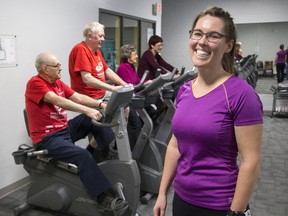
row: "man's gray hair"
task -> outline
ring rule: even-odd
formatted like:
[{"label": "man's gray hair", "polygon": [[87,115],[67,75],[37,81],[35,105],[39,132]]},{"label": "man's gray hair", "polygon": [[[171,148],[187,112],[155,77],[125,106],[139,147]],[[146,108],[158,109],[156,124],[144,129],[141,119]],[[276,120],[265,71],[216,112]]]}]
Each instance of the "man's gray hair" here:
[{"label": "man's gray hair", "polygon": [[86,24],[83,31],[83,36],[86,37],[89,33],[94,34],[92,33],[96,33],[102,30],[104,31],[105,26],[104,25],[97,22],[93,22]]},{"label": "man's gray hair", "polygon": [[35,61],[35,66],[38,72],[41,72],[41,67],[46,64],[47,64],[47,62],[50,58],[53,55],[47,52],[43,52],[39,54],[38,54]]}]

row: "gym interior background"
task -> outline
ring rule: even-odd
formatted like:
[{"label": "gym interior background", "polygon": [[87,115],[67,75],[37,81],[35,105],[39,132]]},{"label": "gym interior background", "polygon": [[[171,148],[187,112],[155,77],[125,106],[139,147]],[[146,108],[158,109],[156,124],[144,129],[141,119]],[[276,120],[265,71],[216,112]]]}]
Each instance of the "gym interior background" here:
[{"label": "gym interior background", "polygon": [[[20,185],[29,181],[28,175],[22,166],[16,166],[11,154],[21,143],[31,143],[26,130],[23,115],[23,109],[25,105],[24,94],[27,80],[36,73],[34,63],[36,55],[43,51],[48,51],[57,55],[63,67],[61,79],[69,85],[68,62],[68,57],[71,47],[82,40],[82,30],[85,24],[92,21],[99,21],[99,11],[104,10],[153,23],[154,33],[162,36],[165,44],[162,53],[167,61],[179,68],[183,66],[188,70],[192,67],[188,51],[188,31],[191,27],[194,17],[202,10],[210,5],[222,7],[231,13],[237,25],[239,41],[242,41],[244,55],[257,54],[258,60],[267,61],[273,61],[280,44],[288,45],[288,0],[277,0],[273,1],[265,0],[236,1],[226,0],[182,0],[178,1],[170,0],[123,0],[119,1],[107,0],[70,0],[52,1],[44,0],[40,1],[34,0],[19,1],[15,0],[0,0],[1,9],[0,16],[0,37],[14,36],[15,46],[15,62],[7,65],[0,63],[0,95],[1,101],[0,124],[1,137],[0,144],[0,169],[2,173],[0,184],[0,197]],[[162,13],[155,13],[152,6],[156,3],[162,4]],[[145,48],[143,44],[147,43],[147,38],[143,37],[139,49],[141,53]],[[69,113],[71,118],[74,113]]]}]

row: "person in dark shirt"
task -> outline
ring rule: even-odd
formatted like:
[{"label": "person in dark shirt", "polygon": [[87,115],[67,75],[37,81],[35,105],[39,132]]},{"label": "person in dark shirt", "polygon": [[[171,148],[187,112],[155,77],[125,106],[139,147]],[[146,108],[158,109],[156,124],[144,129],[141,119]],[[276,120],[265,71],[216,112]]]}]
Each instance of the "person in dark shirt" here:
[{"label": "person in dark shirt", "polygon": [[172,72],[173,71],[175,67],[165,61],[162,57],[160,53],[163,47],[163,40],[160,36],[156,35],[152,35],[154,36],[151,36],[148,43],[149,47],[149,49],[144,52],[140,59],[139,64],[138,71],[138,75],[141,79],[146,70],[149,70],[150,72],[147,77],[146,79],[148,80],[152,80],[154,79],[161,74],[164,74],[168,72]]},{"label": "person in dark shirt", "polygon": [[[140,59],[138,69],[138,75],[141,79],[146,70],[150,71],[149,72],[148,77],[147,75],[146,80],[152,80],[159,76],[160,74],[164,74],[169,73],[173,71],[175,67],[165,61],[162,57],[160,53],[163,47],[163,40],[160,36],[156,35],[152,35],[148,41],[149,49],[144,52]],[[152,115],[150,116],[155,115],[154,119],[157,119],[160,114],[167,109],[167,106],[159,99],[158,98],[156,104],[157,110],[156,112],[152,111],[148,114]],[[175,73],[174,78],[180,77],[179,76],[179,75]]]},{"label": "person in dark shirt", "polygon": [[285,65],[286,69],[285,73],[287,74],[284,74],[284,79],[286,76],[287,81],[288,79],[288,46],[285,51],[286,53],[286,60]]},{"label": "person in dark shirt", "polygon": [[240,61],[243,57],[242,47],[241,49],[242,43],[240,42],[236,42],[235,47],[235,59],[236,61]]}]

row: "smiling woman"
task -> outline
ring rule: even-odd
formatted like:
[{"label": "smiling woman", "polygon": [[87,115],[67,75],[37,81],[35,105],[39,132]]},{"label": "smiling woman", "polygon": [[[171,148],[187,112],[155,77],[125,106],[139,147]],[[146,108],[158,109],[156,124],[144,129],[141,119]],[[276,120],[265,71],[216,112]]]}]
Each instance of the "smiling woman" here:
[{"label": "smiling woman", "polygon": [[[214,12],[209,14],[202,14],[197,17],[192,26],[192,30],[190,32],[190,46],[194,51],[199,50],[205,51],[219,57],[213,59],[216,60],[212,63],[216,66],[221,66],[225,71],[229,73],[233,73],[234,57],[236,37],[236,30],[233,22],[233,18],[231,18],[229,13],[223,12],[222,17],[218,16]],[[207,19],[202,19],[204,15]],[[193,54],[192,59],[193,63],[197,63],[193,61]]]},{"label": "smiling woman", "polygon": [[[198,72],[198,77],[182,86],[179,90],[176,100],[176,109],[172,123],[173,136],[167,148],[164,169],[158,197],[154,209],[154,216],[164,215],[166,207],[167,192],[172,182],[174,183],[173,215],[188,216],[192,215],[213,216],[243,216],[253,192],[259,174],[260,152],[263,118],[262,103],[253,88],[245,81],[233,75],[234,57],[236,34],[233,19],[229,13],[218,7],[213,7],[205,10],[198,15],[193,23],[190,33],[189,44],[191,59]],[[240,167],[236,164],[238,153],[240,157]]]}]

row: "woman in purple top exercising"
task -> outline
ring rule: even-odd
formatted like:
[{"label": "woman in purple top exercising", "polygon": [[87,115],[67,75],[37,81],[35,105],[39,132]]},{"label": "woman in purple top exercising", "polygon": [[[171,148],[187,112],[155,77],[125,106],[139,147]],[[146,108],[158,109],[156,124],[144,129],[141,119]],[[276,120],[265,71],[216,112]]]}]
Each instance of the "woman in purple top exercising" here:
[{"label": "woman in purple top exercising", "polygon": [[262,132],[263,116],[262,103],[253,88],[245,81],[235,76],[233,72],[236,32],[233,20],[229,13],[218,7],[212,7],[206,9],[197,16],[190,31],[189,45],[192,62],[198,72],[198,77],[182,86],[179,91],[176,100],[176,111],[172,123],[173,135],[168,145],[162,179],[157,200],[154,207],[154,216],[165,216],[167,201],[167,192],[173,182],[174,187],[173,216],[243,216],[246,208],[253,193],[259,175],[260,163],[260,149],[262,141]]},{"label": "woman in purple top exercising", "polygon": [[[119,77],[124,81],[129,84],[138,85],[140,81],[140,79],[138,76],[134,66],[137,62],[138,58],[137,52],[134,46],[129,44],[125,45],[123,45],[120,49],[120,56],[121,62],[116,72]],[[134,108],[130,106],[130,110],[128,120],[129,142],[130,140],[131,148],[133,149],[140,134],[142,126],[142,122],[138,115],[134,109]],[[144,83],[150,84],[151,80],[149,80]]]},{"label": "woman in purple top exercising", "polygon": [[135,69],[134,63],[135,64],[136,64],[138,59],[138,56],[136,50],[133,45],[126,44],[128,45],[123,45],[120,49],[120,62],[121,62],[116,72],[119,77],[127,83],[129,83],[135,85],[139,84],[140,80]]}]

